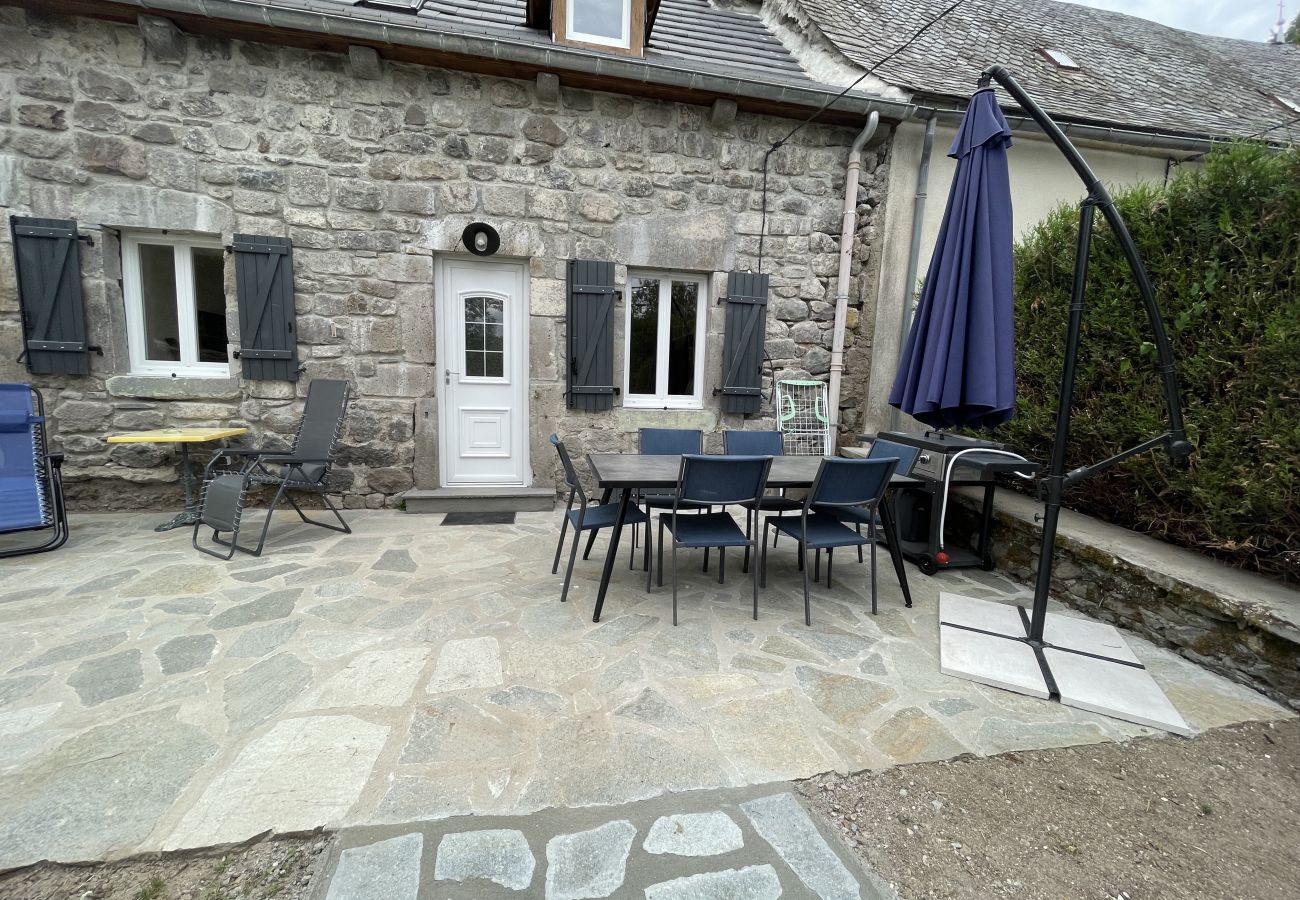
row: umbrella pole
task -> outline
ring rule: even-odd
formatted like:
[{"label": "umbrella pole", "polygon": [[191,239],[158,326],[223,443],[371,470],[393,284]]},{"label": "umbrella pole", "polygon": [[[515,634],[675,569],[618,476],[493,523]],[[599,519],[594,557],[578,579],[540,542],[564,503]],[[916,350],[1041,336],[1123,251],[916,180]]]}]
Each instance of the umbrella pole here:
[{"label": "umbrella pole", "polygon": [[1065,485],[1065,466],[1078,351],[1080,342],[1084,298],[1091,243],[1097,205],[1095,200],[1088,198],[1081,202],[1078,238],[1054,440],[1047,474],[1042,487],[1045,503],[1040,552],[1036,577],[1034,601],[1028,634],[1030,644],[1037,647],[1042,645],[1050,590],[1057,528]]}]

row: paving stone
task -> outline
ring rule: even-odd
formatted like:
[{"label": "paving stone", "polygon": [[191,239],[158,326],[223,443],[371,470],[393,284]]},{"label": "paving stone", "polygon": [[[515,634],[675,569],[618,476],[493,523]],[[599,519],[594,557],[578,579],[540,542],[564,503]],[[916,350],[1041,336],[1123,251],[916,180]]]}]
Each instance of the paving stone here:
[{"label": "paving stone", "polygon": [[852,633],[830,625],[815,625],[812,629],[801,624],[787,623],[780,628],[783,633],[833,659],[842,660],[859,656],[877,642],[876,638]]},{"label": "paving stone", "polygon": [[769,658],[747,653],[736,654],[732,661],[732,667],[740,669],[763,673],[773,673],[782,671],[786,668],[785,664]]},{"label": "paving stone", "polygon": [[171,599],[155,604],[155,608],[171,614],[180,615],[207,615],[215,605],[215,600],[205,597],[186,597]]},{"label": "paving stone", "polygon": [[978,708],[976,705],[962,698],[947,698],[947,699],[931,701],[928,706],[946,716],[952,716],[960,713],[974,710]]},{"label": "paving stone", "polygon": [[43,667],[105,652],[117,646],[126,640],[127,636],[125,632],[118,632],[68,643],[51,649],[13,670],[19,672]]},{"label": "paving stone", "polygon": [[381,629],[392,629],[405,627],[414,624],[426,612],[430,609],[431,605],[428,601],[412,600],[398,605],[382,612],[365,622],[366,627]]},{"label": "paving stone", "polygon": [[709,628],[699,623],[683,622],[678,627],[661,629],[650,642],[649,651],[680,669],[691,672],[715,672],[718,668],[718,652]]},{"label": "paving stone", "polygon": [[497,639],[490,637],[481,637],[447,641],[441,649],[435,669],[428,686],[429,693],[475,688],[492,687],[502,684],[502,676]]},{"label": "paving stone", "polygon": [[287,621],[253,628],[241,633],[226,653],[226,658],[260,658],[277,649],[292,637],[301,625],[296,621]]},{"label": "paving stone", "polygon": [[216,615],[210,622],[210,627],[217,630],[242,626],[261,621],[266,621],[284,618],[290,615],[301,592],[298,588],[271,592],[259,599],[230,608]]},{"label": "paving stone", "polygon": [[406,703],[414,691],[416,682],[429,656],[428,649],[412,648],[362,652],[352,659],[345,668],[324,682],[318,692],[302,705],[309,708],[326,708],[360,706],[398,706]]},{"label": "paving stone", "polygon": [[121,596],[128,597],[172,596],[181,595],[199,595],[208,593],[219,585],[219,571],[216,566],[199,563],[182,563],[163,567],[143,574],[128,584],[123,585]]},{"label": "paving stone", "polygon": [[171,639],[160,645],[155,652],[160,664],[163,675],[169,675],[192,670],[208,663],[216,646],[216,636],[209,634],[185,635]]},{"label": "paving stone", "polygon": [[46,858],[69,861],[102,858],[114,849],[133,850],[146,839],[163,813],[173,805],[185,785],[218,748],[211,738],[198,727],[177,720],[175,707],[132,716],[96,727],[67,741],[43,757],[39,768],[6,777],[6,789],[0,792],[0,870]]},{"label": "paving stone", "polygon": [[697,857],[718,855],[740,849],[744,846],[743,836],[740,829],[731,818],[721,811],[702,813],[680,814],[661,817],[653,824],[643,845],[645,851],[652,854],[668,854]]},{"label": "paving stone", "polygon": [[803,644],[783,635],[774,635],[767,638],[759,649],[769,654],[802,661],[825,664],[826,659]]},{"label": "paving stone", "polygon": [[412,558],[409,551],[404,549],[393,549],[384,552],[380,558],[370,567],[374,570],[408,573],[417,571],[418,567]]},{"label": "paving stone", "polygon": [[376,604],[375,599],[359,592],[352,596],[347,596],[342,599],[320,604],[307,610],[308,614],[329,622],[337,624],[351,624],[374,611]]},{"label": "paving stone", "polygon": [[50,720],[61,707],[61,703],[56,702],[22,709],[7,713],[0,713],[0,737],[23,734],[31,731]]},{"label": "paving stone", "polygon": [[630,651],[622,658],[608,666],[601,674],[597,680],[597,690],[604,694],[611,694],[617,691],[625,685],[634,683],[642,680],[645,674],[638,651]]},{"label": "paving stone", "polygon": [[735,700],[713,708],[705,724],[728,762],[750,783],[805,777],[833,768],[835,762],[826,755],[808,729],[817,715],[806,699],[793,688]]},{"label": "paving stone", "polygon": [[876,653],[871,653],[863,660],[859,666],[859,671],[867,675],[882,677],[888,677],[888,671],[880,654]]},{"label": "paving stone", "polygon": [[498,829],[445,834],[438,845],[434,879],[462,882],[472,879],[484,879],[516,891],[526,890],[532,882],[536,862],[527,840],[521,831],[512,829]]},{"label": "paving stone", "polygon": [[356,803],[387,738],[390,728],[346,715],[294,718],[279,722],[268,732],[247,745],[230,765],[219,773],[163,843],[164,850],[199,847],[244,840],[271,828],[279,832],[308,831],[319,827],[332,828],[340,823],[345,813]]},{"label": "paving stone", "polygon": [[553,837],[546,845],[547,869],[545,883],[545,900],[579,900],[608,897],[618,889],[624,881],[627,858],[637,829],[627,820],[618,820],[587,831]]},{"label": "paving stone", "polygon": [[773,900],[782,896],[780,880],[772,865],[764,864],[744,868],[698,874],[652,885],[645,889],[645,900]]},{"label": "paving stone", "polygon": [[897,696],[895,690],[885,685],[848,675],[830,673],[808,666],[799,666],[796,670],[796,679],[804,692],[818,709],[838,724],[851,729],[861,729],[877,711]]},{"label": "paving stone", "polygon": [[512,758],[523,750],[514,726],[476,708],[458,696],[445,695],[417,707],[400,759],[401,764],[452,764],[469,759],[477,761]]},{"label": "paving stone", "polygon": [[734,673],[722,673],[675,677],[668,680],[673,689],[697,701],[712,701],[719,697],[745,690],[754,686],[757,682],[752,676]]},{"label": "paving stone", "polygon": [[634,720],[658,727],[671,728],[690,727],[691,721],[674,707],[658,692],[650,688],[645,688],[634,700],[620,707],[615,711],[615,715]]},{"label": "paving stone", "polygon": [[30,675],[0,680],[0,709],[29,696],[49,679],[49,675],[42,674],[38,675]]},{"label": "paving stone", "polygon": [[423,837],[418,831],[365,846],[345,849],[340,855],[339,861],[329,885],[326,900],[417,900]]},{"label": "paving stone", "polygon": [[112,699],[138,691],[143,683],[143,672],[141,662],[141,653],[137,648],[95,659],[83,661],[66,682],[76,691],[84,706],[95,706]]},{"label": "paving stone", "polygon": [[281,653],[260,662],[241,672],[226,678],[223,685],[224,706],[231,733],[238,734],[249,730],[278,714],[307,686],[311,678],[311,668],[292,653]]},{"label": "paving stone", "polygon": [[744,802],[741,807],[755,829],[771,846],[807,887],[823,900],[860,900],[860,889],[857,881],[826,842],[804,810],[790,793],[784,793]]},{"label": "paving stone", "polygon": [[878,727],[871,738],[873,744],[891,756],[896,762],[907,763],[947,759],[960,755],[968,750],[941,725],[917,707],[910,707],[900,711]]},{"label": "paving stone", "polygon": [[230,573],[230,577],[238,581],[246,583],[260,583],[275,577],[288,574],[300,570],[303,566],[296,564],[281,564],[269,566],[256,566],[243,571]]},{"label": "paving stone", "polygon": [[488,697],[489,702],[534,718],[548,718],[568,708],[568,701],[559,694],[520,685],[516,685],[501,691],[497,691]]},{"label": "paving stone", "polygon": [[619,645],[625,643],[644,630],[653,626],[659,621],[659,617],[637,614],[633,614],[614,617],[602,622],[587,635],[588,639],[610,645]]},{"label": "paving stone", "polygon": [[109,591],[130,580],[139,574],[139,570],[134,568],[129,568],[98,576],[69,590],[68,595],[91,593],[99,593]]},{"label": "paving stone", "polygon": [[755,634],[748,629],[737,629],[728,631],[725,634],[726,638],[733,642],[743,644],[752,644],[756,638]]}]

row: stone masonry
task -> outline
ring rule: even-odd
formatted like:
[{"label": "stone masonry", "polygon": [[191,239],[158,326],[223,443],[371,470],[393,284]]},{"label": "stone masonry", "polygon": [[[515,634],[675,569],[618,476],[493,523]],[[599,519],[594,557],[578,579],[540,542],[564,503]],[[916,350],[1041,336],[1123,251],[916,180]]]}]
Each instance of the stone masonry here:
[{"label": "stone masonry", "polygon": [[[347,377],[358,391],[345,438],[348,507],[392,505],[411,486],[437,487],[433,255],[453,251],[465,223],[486,220],[502,234],[501,256],[528,259],[530,276],[530,451],[535,484],[552,482],[558,473],[546,437],[558,430],[577,451],[630,449],[641,426],[771,427],[769,401],[758,417],[721,416],[711,392],[720,380],[725,272],[758,266],[762,154],[794,121],[743,113],[718,125],[703,107],[561,88],[556,99],[536,84],[379,60],[366,53],[322,53],[192,35],[149,44],[135,26],[0,8],[0,205],[9,214],[75,219],[95,243],[81,246],[90,343],[104,348],[87,377],[40,377],[74,507],[175,505],[175,458],[169,445],[106,445],[109,432],[182,424],[245,423],[255,445],[289,439],[311,377]],[[292,238],[302,382],[245,381],[233,363],[229,379],[177,379],[130,376],[121,286],[120,239],[130,229],[164,229],[230,237],[237,232]],[[704,410],[672,412],[624,409],[578,414],[565,410],[563,355],[566,259],[613,259],[621,281],[630,266],[705,273],[711,284]],[[777,377],[826,377],[829,369],[843,175],[853,129],[812,125],[771,157],[763,270],[773,276],[766,345]],[[869,315],[861,315],[888,145],[880,140],[864,154],[842,401],[845,435],[857,426],[869,364]],[[0,243],[0,379],[26,382],[10,238],[6,228]],[[228,333],[238,341],[233,264],[227,256]],[[622,301],[615,313],[616,381],[622,380]]]}]

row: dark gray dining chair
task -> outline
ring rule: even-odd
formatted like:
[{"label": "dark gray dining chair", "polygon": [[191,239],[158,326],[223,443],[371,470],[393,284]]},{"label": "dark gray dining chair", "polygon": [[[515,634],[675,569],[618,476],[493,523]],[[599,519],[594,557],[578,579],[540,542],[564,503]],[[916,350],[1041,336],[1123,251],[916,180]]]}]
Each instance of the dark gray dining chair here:
[{"label": "dark gray dining chair", "polygon": [[[772,460],[771,456],[719,456],[685,455],[682,459],[672,510],[659,514],[658,584],[662,587],[663,571],[664,530],[671,534],[673,605],[673,625],[678,624],[678,548],[719,548],[718,579],[721,584],[725,577],[725,550],[729,547],[745,547],[747,552],[754,547],[754,538],[741,530],[726,507],[757,499],[763,493]],[[753,614],[757,619],[758,599],[758,567],[754,566],[753,581]],[[695,508],[690,515],[683,515],[687,503]],[[700,511],[704,507],[720,507],[719,511]],[[651,576],[647,571],[647,591],[651,591]]]},{"label": "dark gray dining chair", "polygon": [[[724,442],[724,452],[730,455],[756,455],[779,456],[784,455],[784,437],[780,431],[760,431],[728,430],[723,432]],[[804,502],[786,497],[783,488],[775,492],[767,491],[757,501],[742,503],[746,510],[746,534],[750,533],[758,510],[780,514],[800,510]],[[744,571],[748,572],[750,559],[747,548],[744,561]]]},{"label": "dark gray dining chair", "polygon": [[[582,486],[566,448],[555,433],[548,438],[556,450],[561,462],[568,494],[565,513],[553,563],[552,573],[556,575],[565,540],[566,530],[571,524],[574,530],[574,537],[562,590],[561,601],[566,602],[581,536],[584,531],[591,531],[593,539],[598,530],[616,524],[619,502],[599,503],[588,497]],[[651,567],[651,549],[648,516],[637,507],[629,505],[624,524],[631,524],[635,530],[640,524],[646,524],[645,566],[648,573]],[[635,542],[631,542],[629,558],[629,568],[633,568],[635,557]],[[575,499],[579,505],[574,508]]]}]

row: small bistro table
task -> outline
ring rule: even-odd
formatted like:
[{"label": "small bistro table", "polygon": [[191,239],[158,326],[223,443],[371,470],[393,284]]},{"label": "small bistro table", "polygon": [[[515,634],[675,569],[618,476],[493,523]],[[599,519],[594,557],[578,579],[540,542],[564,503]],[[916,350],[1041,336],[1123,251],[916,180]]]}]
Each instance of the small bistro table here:
[{"label": "small bistro table", "polygon": [[106,437],[107,443],[174,443],[179,445],[181,450],[181,478],[185,494],[185,509],[170,520],[155,527],[155,531],[160,532],[192,525],[198,520],[198,503],[194,488],[196,479],[191,465],[189,445],[193,443],[202,443],[246,434],[249,429],[242,427],[180,427],[167,428],[113,435]]},{"label": "small bistro table", "polygon": [[[620,494],[618,514],[612,528],[593,615],[593,622],[599,622],[615,562],[618,546],[632,493],[637,489],[676,487],[681,463],[680,455],[647,455],[628,453],[592,454],[586,456],[599,487],[607,491],[618,490]],[[809,489],[823,460],[821,456],[775,456],[765,485],[769,488]],[[891,499],[892,488],[917,483],[910,476],[894,475],[880,508],[882,524],[886,532],[886,544],[908,608],[912,603],[897,534]]]}]

